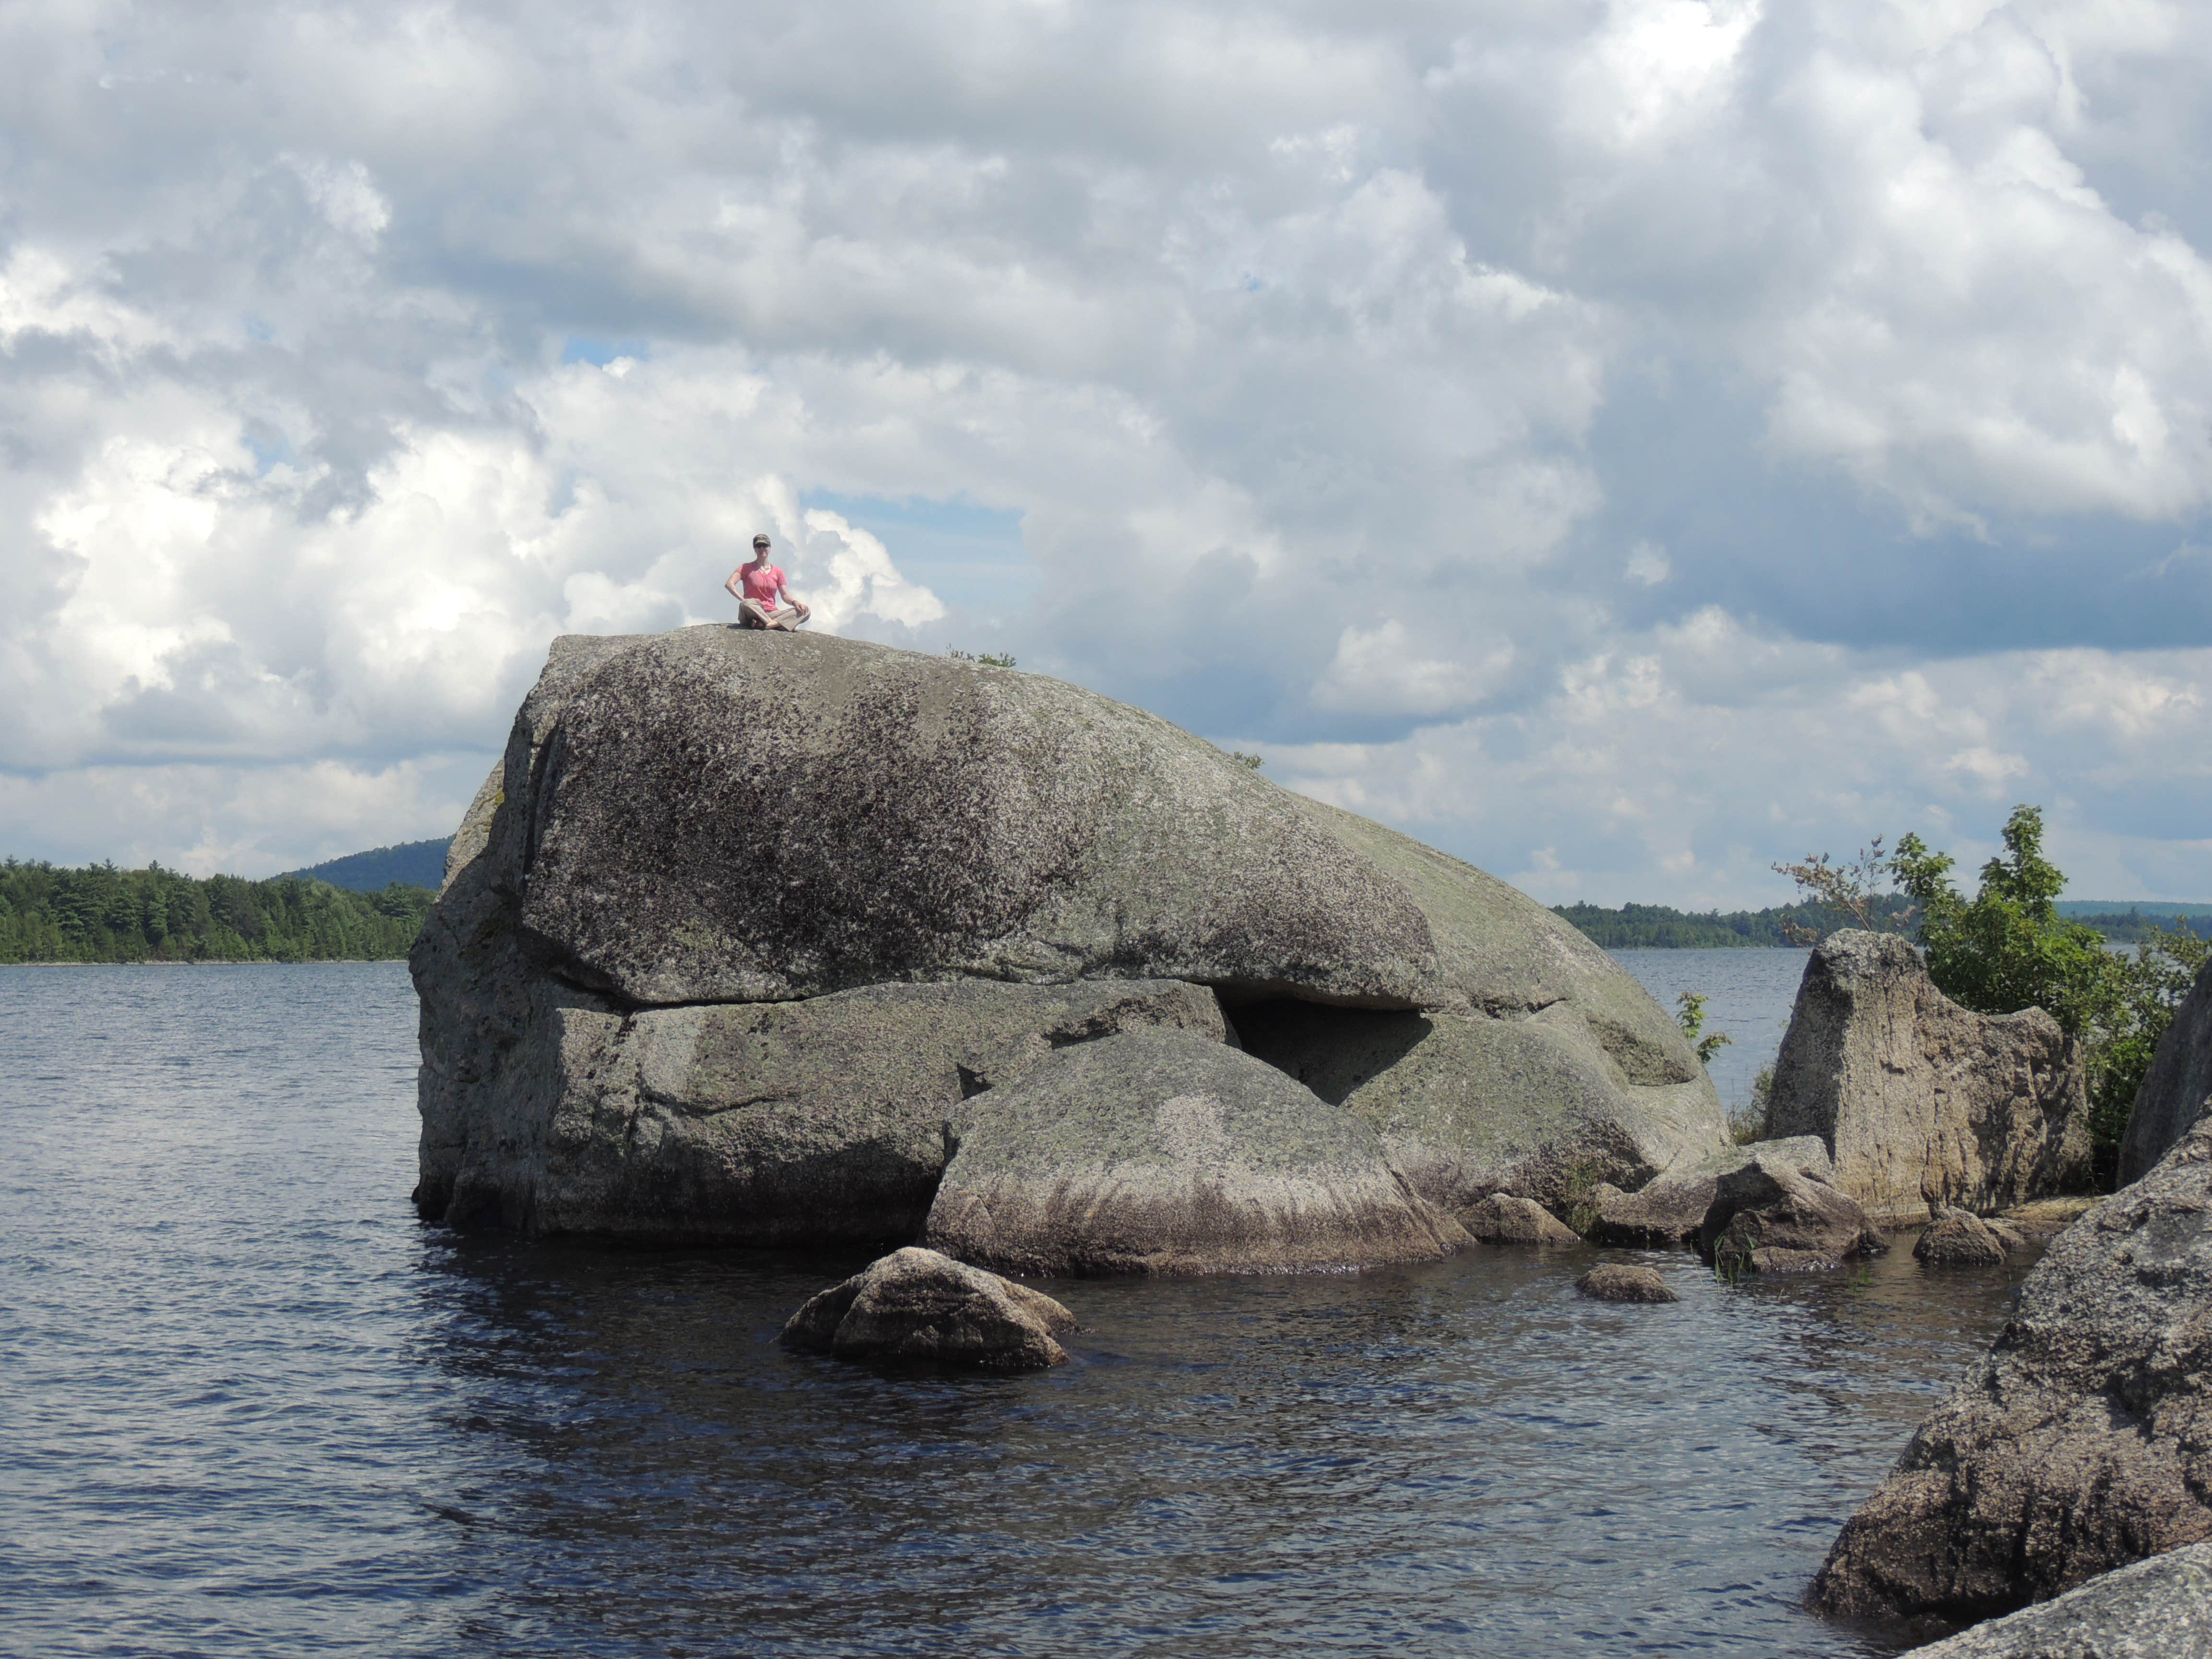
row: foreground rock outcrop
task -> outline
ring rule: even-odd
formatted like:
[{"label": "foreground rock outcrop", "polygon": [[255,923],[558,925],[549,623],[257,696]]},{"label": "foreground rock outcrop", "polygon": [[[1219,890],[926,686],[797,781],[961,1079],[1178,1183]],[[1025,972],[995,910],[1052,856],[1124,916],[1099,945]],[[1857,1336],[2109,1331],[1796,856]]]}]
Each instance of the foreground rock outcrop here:
[{"label": "foreground rock outcrop", "polygon": [[1069,1046],[1154,1027],[1246,1048],[1371,1125],[1396,1170],[1440,1208],[1463,1208],[1498,1189],[1549,1201],[1595,1178],[1631,1186],[1724,1139],[1720,1104],[1674,1022],[1607,956],[1526,896],[1402,836],[1283,791],[1165,721],[1048,678],[844,641],[702,627],[657,636],[560,640],[455,842],[446,884],[410,961],[422,1002],[420,1211],[434,1220],[647,1237],[786,1244],[911,1239],[945,1169],[945,1122]]},{"label": "foreground rock outcrop", "polygon": [[1875,1616],[1933,1612],[1956,1617],[1983,1617],[2047,1598],[2146,1556],[2212,1538],[2212,1122],[2202,1120],[2152,1172],[2061,1233],[2022,1284],[2017,1310],[1978,1376],[1958,1389],[1917,1431],[1893,1473],[1843,1530],[1813,1587],[1814,1605],[1835,1613]]},{"label": "foreground rock outcrop", "polygon": [[1832,935],[1813,950],[1775,1069],[1767,1123],[1775,1137],[1818,1135],[1832,1152],[1835,1183],[1880,1220],[1895,1223],[1924,1217],[1931,1202],[1987,1211],[2089,1185],[2092,1153],[2082,1066],[2076,1047],[2040,1009],[1990,1017],[1962,1009],[1936,988],[1912,945],[1899,937],[1849,929]]},{"label": "foreground rock outcrop", "polygon": [[1636,1192],[1605,1194],[1589,1232],[1592,1243],[1626,1246],[1669,1246],[1696,1243],[1715,1199],[1720,1178],[1762,1157],[1832,1185],[1833,1168],[1826,1146],[1817,1137],[1803,1136],[1721,1148],[1703,1158],[1672,1167]]},{"label": "foreground rock outcrop", "polygon": [[1135,1273],[1183,1276],[1255,1271],[1323,1271],[1440,1258],[1468,1242],[1457,1224],[1411,1193],[1392,1168],[1372,1127],[1249,1054],[1182,1032],[1152,1031],[1118,1036],[1064,1049],[1008,1087],[973,1103],[953,1120],[951,1156],[927,1221],[926,1241],[934,1249],[1004,1271],[1060,1277]]},{"label": "foreground rock outcrop", "polygon": [[2051,1601],[1981,1625],[1947,1640],[1912,1650],[1904,1659],[2212,1659],[2212,1543],[2179,1548],[2098,1577]]},{"label": "foreground rock outcrop", "polygon": [[2212,1102],[2212,959],[2208,959],[2159,1042],[2151,1065],[2140,1087],[2118,1149],[2118,1181],[2123,1187],[2141,1178],[2178,1142]]},{"label": "foreground rock outcrop", "polygon": [[778,1338],[787,1347],[849,1359],[918,1361],[980,1370],[1011,1371],[1043,1369],[1066,1364],[1069,1357],[1055,1338],[1076,1329],[1077,1321],[1066,1306],[1038,1291],[928,1249],[908,1247],[879,1260],[855,1276],[813,1297],[793,1315]]}]

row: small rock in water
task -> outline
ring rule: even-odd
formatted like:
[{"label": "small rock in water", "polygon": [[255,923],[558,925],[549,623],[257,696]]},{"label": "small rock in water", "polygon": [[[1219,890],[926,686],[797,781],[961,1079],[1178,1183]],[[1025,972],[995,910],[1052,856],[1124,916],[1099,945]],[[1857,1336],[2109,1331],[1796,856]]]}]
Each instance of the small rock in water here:
[{"label": "small rock in water", "polygon": [[1658,1273],[1650,1267],[1619,1263],[1602,1263],[1588,1271],[1577,1282],[1577,1290],[1585,1297],[1606,1301],[1649,1303],[1672,1303],[1680,1299]]},{"label": "small rock in water", "polygon": [[1768,1276],[1807,1273],[1832,1271],[1841,1267],[1840,1259],[1824,1252],[1780,1248],[1759,1248],[1750,1252],[1748,1264],[1753,1273]]},{"label": "small rock in water", "polygon": [[929,1249],[908,1247],[881,1259],[859,1274],[810,1298],[793,1316],[778,1338],[786,1346],[848,1359],[885,1358],[928,1361],[990,1370],[1036,1370],[1066,1363],[1068,1356],[1054,1338],[1075,1328],[1077,1322],[1066,1307],[1034,1290]]},{"label": "small rock in water", "polygon": [[1580,1244],[1579,1236],[1533,1200],[1494,1192],[1460,1216],[1462,1224],[1472,1238],[1494,1244],[1552,1246]]},{"label": "small rock in water", "polygon": [[1914,1247],[1913,1256],[1924,1264],[1942,1266],[2002,1266],[2008,1255],[2006,1243],[1991,1225],[1970,1212],[1947,1207],[1933,1219]]},{"label": "small rock in water", "polygon": [[1887,1247],[1862,1207],[1848,1195],[1780,1158],[1761,1155],[1717,1180],[1714,1201],[1699,1231],[1701,1250],[1723,1271],[1775,1273],[1823,1270],[1854,1255],[1884,1254]]}]

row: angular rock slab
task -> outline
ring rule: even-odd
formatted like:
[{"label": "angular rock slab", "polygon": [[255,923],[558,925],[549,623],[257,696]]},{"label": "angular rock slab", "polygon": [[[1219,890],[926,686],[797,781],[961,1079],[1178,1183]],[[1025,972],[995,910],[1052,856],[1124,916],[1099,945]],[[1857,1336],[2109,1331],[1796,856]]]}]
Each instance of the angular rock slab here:
[{"label": "angular rock slab", "polygon": [[868,1243],[918,1234],[945,1163],[945,1122],[964,1098],[1008,1083],[1064,1045],[1138,1027],[1170,1026],[1217,1044],[1226,1032],[1212,992],[1174,981],[1103,981],[1036,988],[975,981],[873,987],[800,1001],[624,1011],[573,992],[538,1012],[503,1073],[508,1086],[461,1123],[444,1216],[456,1224],[490,1218],[544,1232],[586,1232],[648,1241],[774,1245]]},{"label": "angular rock slab", "polygon": [[1663,1053],[1613,1048],[1582,1007],[1559,1001],[1534,1012],[1498,1015],[1445,1010],[1384,1014],[1276,1000],[1231,1011],[1242,1045],[1375,1126],[1396,1166],[1430,1203],[1461,1212],[1496,1190],[1562,1206],[1598,1181],[1638,1188],[1670,1164],[1706,1158],[1725,1145],[1725,1117],[1710,1080],[1686,1050],[1676,1066]]},{"label": "angular rock slab", "polygon": [[1076,1329],[1077,1321],[1065,1305],[1032,1289],[927,1249],[908,1247],[882,1258],[853,1278],[816,1295],[794,1313],[778,1338],[786,1346],[851,1360],[918,1361],[995,1371],[1039,1370],[1066,1364],[1069,1357],[1055,1338]]},{"label": "angular rock slab", "polygon": [[1828,1612],[1872,1616],[1932,1613],[1978,1618],[2047,1598],[2146,1556],[2212,1537],[2212,1127],[2202,1123],[2149,1174],[2061,1233],[2022,1283],[2017,1309],[1981,1370],[1921,1425],[1890,1476],[1844,1528],[1813,1586],[1814,1602]]},{"label": "angular rock slab", "polygon": [[2118,1179],[2123,1186],[2140,1179],[2190,1130],[2212,1103],[2212,959],[2208,959],[2159,1042],[2150,1067],[2139,1088],[2118,1151]]},{"label": "angular rock slab", "polygon": [[1582,1238],[1534,1200],[1495,1192],[1457,1217],[1471,1237],[1480,1242],[1504,1245],[1559,1247],[1580,1245]]},{"label": "angular rock slab", "polygon": [[1136,1031],[1061,1050],[1007,1087],[969,1102],[953,1122],[954,1149],[927,1223],[929,1246],[1004,1271],[1044,1276],[1169,1275],[1345,1269],[1440,1258],[1468,1243],[1462,1229],[1413,1194],[1390,1166],[1371,1128],[1252,1056],[1180,1032]]},{"label": "angular rock slab", "polygon": [[2212,1659],[2212,1543],[2180,1547],[2100,1577],[2050,1601],[1990,1621],[1942,1642],[1914,1649],[1903,1659]]},{"label": "angular rock slab", "polygon": [[1969,1212],[1947,1208],[1930,1222],[1913,1247],[1914,1258],[1926,1265],[1976,1267],[2002,1265],[2008,1255],[2007,1241],[1996,1228]]},{"label": "angular rock slab", "polygon": [[1817,1137],[1807,1136],[1727,1147],[1706,1157],[1672,1166],[1635,1191],[1605,1196],[1589,1234],[1592,1243],[1624,1246],[1673,1246],[1696,1243],[1706,1215],[1713,1203],[1720,1177],[1761,1157],[1771,1158],[1814,1179],[1833,1183],[1833,1168],[1824,1144]]},{"label": "angular rock slab", "polygon": [[1813,950],[1775,1068],[1768,1126],[1776,1137],[1816,1135],[1832,1150],[1837,1185],[1879,1219],[1902,1223],[1924,1217],[1931,1202],[1987,1211],[2049,1194],[2084,1190],[2092,1178],[2088,1112],[2080,1054],[2053,1019],[2038,1008],[1992,1017],[1962,1009],[1936,988],[1913,945],[1899,937],[1849,929],[1831,935]]},{"label": "angular rock slab", "polygon": [[1888,1248],[1861,1206],[1839,1189],[1812,1178],[1784,1158],[1763,1153],[1717,1180],[1713,1201],[1699,1230],[1700,1251],[1724,1269],[1772,1273],[1819,1270],[1856,1255],[1882,1254]]}]

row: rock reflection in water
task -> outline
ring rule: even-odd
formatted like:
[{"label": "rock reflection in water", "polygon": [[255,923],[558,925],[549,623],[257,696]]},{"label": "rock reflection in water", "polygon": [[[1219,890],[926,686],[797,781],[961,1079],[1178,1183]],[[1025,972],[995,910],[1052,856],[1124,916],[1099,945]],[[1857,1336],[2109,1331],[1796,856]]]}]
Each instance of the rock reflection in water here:
[{"label": "rock reflection in water", "polygon": [[1802,1613],[1797,1601],[1828,1543],[1935,1398],[1988,1344],[2021,1268],[1930,1275],[1902,1247],[1861,1269],[1771,1285],[1721,1285],[1688,1255],[1649,1255],[1684,1299],[1662,1308],[1592,1303],[1573,1291],[1593,1252],[1480,1249],[1443,1263],[1352,1276],[1054,1285],[1085,1322],[1066,1369],[1008,1379],[877,1371],[777,1349],[781,1320],[862,1258],[762,1258],[454,1237],[416,1227],[404,1203],[411,1161],[411,1000],[398,969],[6,970],[0,1008],[0,1104],[16,1154],[0,1171],[7,1437],[0,1438],[0,1648],[42,1653],[452,1654],[1260,1652],[1853,1654],[1894,1650]]}]

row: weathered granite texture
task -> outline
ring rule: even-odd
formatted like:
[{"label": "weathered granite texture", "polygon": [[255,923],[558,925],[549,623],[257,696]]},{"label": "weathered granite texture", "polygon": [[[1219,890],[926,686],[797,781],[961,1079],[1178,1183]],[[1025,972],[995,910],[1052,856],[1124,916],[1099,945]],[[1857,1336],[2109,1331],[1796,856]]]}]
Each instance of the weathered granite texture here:
[{"label": "weathered granite texture", "polygon": [[1936,1612],[1958,1617],[1983,1617],[2050,1597],[2145,1556],[2212,1538],[2212,1123],[2203,1119],[2152,1172],[2061,1233],[2023,1282],[2018,1308],[1981,1369],[1920,1426],[1890,1476],[1843,1529],[1813,1587],[1815,1606],[1854,1616]]},{"label": "weathered granite texture", "polygon": [[[1548,1199],[1597,1177],[1640,1180],[1723,1139],[1719,1103],[1674,1023],[1611,959],[1538,904],[1478,871],[1380,827],[1291,794],[1160,720],[1051,679],[836,639],[703,627],[655,636],[560,640],[457,838],[446,884],[411,960],[422,1002],[422,1212],[542,1230],[784,1243],[907,1237],[939,1165],[927,1126],[1012,1069],[908,1034],[896,1000],[836,1005],[878,988],[995,987],[963,1042],[1027,1055],[1124,1027],[1076,1019],[1060,994],[1084,985],[1146,986],[1126,1017],[1237,1040],[1218,1011],[1249,1016],[1278,1049],[1315,1056],[1425,1194],[1460,1206],[1500,1188]],[[823,1081],[849,1067],[860,1081],[850,1099]]]},{"label": "weathered granite texture", "polygon": [[1038,1291],[928,1249],[908,1247],[880,1259],[860,1273],[813,1297],[793,1315],[778,1338],[787,1346],[847,1359],[918,1361],[997,1371],[1038,1370],[1066,1364],[1069,1356],[1055,1339],[1075,1329],[1078,1322],[1066,1306]]},{"label": "weathered granite texture", "polygon": [[1638,1265],[1602,1262],[1589,1270],[1577,1283],[1577,1292],[1591,1299],[1649,1304],[1673,1303],[1680,1299],[1656,1270]]},{"label": "weathered granite texture", "polygon": [[1936,1215],[1913,1246],[1913,1256],[1925,1265],[1971,1267],[2002,1265],[2008,1255],[2008,1241],[1997,1226],[1966,1211],[1949,1207]]},{"label": "weathered granite texture", "polygon": [[1504,1245],[1542,1246],[1573,1246],[1581,1244],[1581,1237],[1534,1200],[1502,1193],[1493,1193],[1456,1217],[1471,1237],[1480,1242]]},{"label": "weathered granite texture", "polygon": [[1912,1650],[1904,1659],[2212,1659],[2212,1543],[2177,1548],[2090,1580],[2055,1600],[1982,1624],[1947,1640]]},{"label": "weathered granite texture", "polygon": [[1063,1049],[1007,1086],[970,1103],[952,1120],[952,1154],[927,1219],[926,1243],[946,1254],[1004,1271],[1060,1277],[1134,1273],[1182,1276],[1238,1272],[1342,1269],[1440,1258],[1468,1242],[1459,1225],[1413,1195],[1391,1168],[1372,1129],[1351,1114],[1322,1102],[1280,1072],[1239,1051],[1178,1031],[1135,1031]]},{"label": "weathered granite texture", "polygon": [[2160,1041],[2150,1067],[2140,1086],[2118,1150],[2118,1180],[2124,1186],[2142,1178],[2212,1105],[2212,959],[2208,959]]},{"label": "weathered granite texture", "polygon": [[1887,1245],[1861,1206],[1836,1188],[1808,1175],[1791,1160],[1769,1153],[1755,1156],[1716,1181],[1714,1197],[1699,1230],[1700,1250],[1723,1271],[1770,1273],[1807,1271],[1836,1265],[1850,1257],[1885,1253]]},{"label": "weathered granite texture", "polygon": [[1825,1144],[1815,1136],[1723,1147],[1701,1158],[1676,1164],[1632,1193],[1608,1193],[1600,1204],[1589,1236],[1595,1243],[1628,1246],[1668,1246],[1696,1243],[1722,1176],[1742,1167],[1758,1157],[1770,1157],[1815,1179],[1833,1184],[1833,1168]]},{"label": "weathered granite texture", "polygon": [[2081,1063],[2076,1048],[2040,1009],[1988,1017],[1958,1007],[1935,988],[1912,945],[1898,937],[1849,929],[1832,935],[1813,951],[1775,1069],[1768,1127],[1778,1137],[1817,1134],[1832,1151],[1837,1185],[1881,1221],[1917,1220],[1933,1202],[1989,1211],[2050,1193],[2084,1189],[2091,1179],[2088,1117]]},{"label": "weathered granite texture", "polygon": [[1126,1030],[1164,1025],[1218,1044],[1225,1030],[1212,992],[1176,981],[1101,981],[1050,987],[959,981],[877,986],[796,1001],[620,1010],[588,993],[550,997],[489,1101],[479,1109],[447,1206],[449,1220],[483,1218],[550,1232],[595,1232],[652,1242],[767,1245],[871,1242],[918,1236],[945,1163],[945,1121],[963,1100],[1010,1082],[1061,1047]]}]

